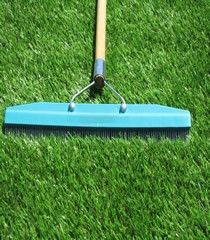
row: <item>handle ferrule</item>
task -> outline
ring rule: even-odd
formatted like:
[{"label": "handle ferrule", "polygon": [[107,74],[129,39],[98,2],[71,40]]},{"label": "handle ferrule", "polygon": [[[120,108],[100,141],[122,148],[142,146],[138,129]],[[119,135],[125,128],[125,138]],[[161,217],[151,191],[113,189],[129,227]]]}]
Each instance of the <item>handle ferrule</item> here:
[{"label": "handle ferrule", "polygon": [[95,60],[94,75],[94,79],[96,88],[99,89],[103,88],[105,84],[104,83],[104,82],[106,78],[106,68],[104,59],[100,58]]}]

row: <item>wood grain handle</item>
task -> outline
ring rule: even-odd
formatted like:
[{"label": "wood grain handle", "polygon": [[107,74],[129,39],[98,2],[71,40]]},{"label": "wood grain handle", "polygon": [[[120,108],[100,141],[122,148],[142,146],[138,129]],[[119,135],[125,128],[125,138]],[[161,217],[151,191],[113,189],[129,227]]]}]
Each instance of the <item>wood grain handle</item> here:
[{"label": "wood grain handle", "polygon": [[101,59],[105,60],[106,42],[106,10],[107,0],[98,0],[97,5],[97,18],[96,35],[96,59]]}]

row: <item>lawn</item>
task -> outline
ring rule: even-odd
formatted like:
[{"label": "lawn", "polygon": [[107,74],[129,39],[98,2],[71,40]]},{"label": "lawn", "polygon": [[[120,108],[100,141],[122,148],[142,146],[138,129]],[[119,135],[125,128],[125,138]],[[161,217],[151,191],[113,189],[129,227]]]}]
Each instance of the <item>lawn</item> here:
[{"label": "lawn", "polygon": [[[7,239],[193,239],[208,239],[209,231],[209,158],[210,154],[209,111],[210,102],[209,65],[209,25],[210,3],[206,0],[171,1],[157,0],[126,0],[122,1],[110,0],[108,4],[107,33],[107,70],[108,78],[129,103],[156,103],[190,110],[192,117],[192,128],[188,141],[169,141],[143,140],[135,138],[129,140],[70,137],[72,138],[46,137],[37,138],[10,136],[5,136],[0,131],[0,239]],[[75,91],[88,83],[91,79],[94,56],[95,11],[96,1],[78,0],[5,0],[0,3],[0,122],[3,122],[5,108],[11,105],[40,101],[67,102]],[[88,94],[82,98],[81,102],[103,103],[107,102],[112,103],[117,101],[106,89],[101,97],[89,98]]]}]

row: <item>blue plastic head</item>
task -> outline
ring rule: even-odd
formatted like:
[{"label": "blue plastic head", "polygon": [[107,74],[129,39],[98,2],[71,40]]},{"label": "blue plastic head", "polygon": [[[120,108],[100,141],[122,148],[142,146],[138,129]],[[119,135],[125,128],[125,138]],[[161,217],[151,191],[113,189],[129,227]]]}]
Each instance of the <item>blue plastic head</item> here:
[{"label": "blue plastic head", "polygon": [[41,103],[34,103],[8,107],[5,114],[5,124],[10,124],[52,126],[81,127],[106,128],[191,128],[191,119],[189,111],[153,104],[128,104],[126,113],[119,113],[120,104],[78,104],[74,112],[68,112],[68,103],[51,103],[43,102]]}]

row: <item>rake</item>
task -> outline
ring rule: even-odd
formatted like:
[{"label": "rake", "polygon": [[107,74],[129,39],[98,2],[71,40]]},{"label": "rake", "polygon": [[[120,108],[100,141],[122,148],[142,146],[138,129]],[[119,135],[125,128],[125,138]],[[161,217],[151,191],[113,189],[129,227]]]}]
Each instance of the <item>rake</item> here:
[{"label": "rake", "polygon": [[[76,93],[71,99],[69,103],[54,103],[44,102],[32,103],[8,107],[5,113],[5,119],[3,125],[3,131],[7,134],[13,133],[17,134],[48,135],[54,134],[67,136],[72,135],[88,136],[113,137],[124,137],[126,138],[138,136],[145,138],[165,138],[174,139],[181,138],[185,139],[189,133],[191,125],[191,117],[189,111],[166,106],[162,106],[157,104],[126,104],[124,97],[107,82],[105,70],[106,14],[107,0],[98,0],[97,5],[96,47],[96,51],[94,73],[93,81],[81,90]],[[84,92],[91,88],[98,89],[108,88],[119,100],[120,104],[82,104],[76,103],[76,99]]]}]

